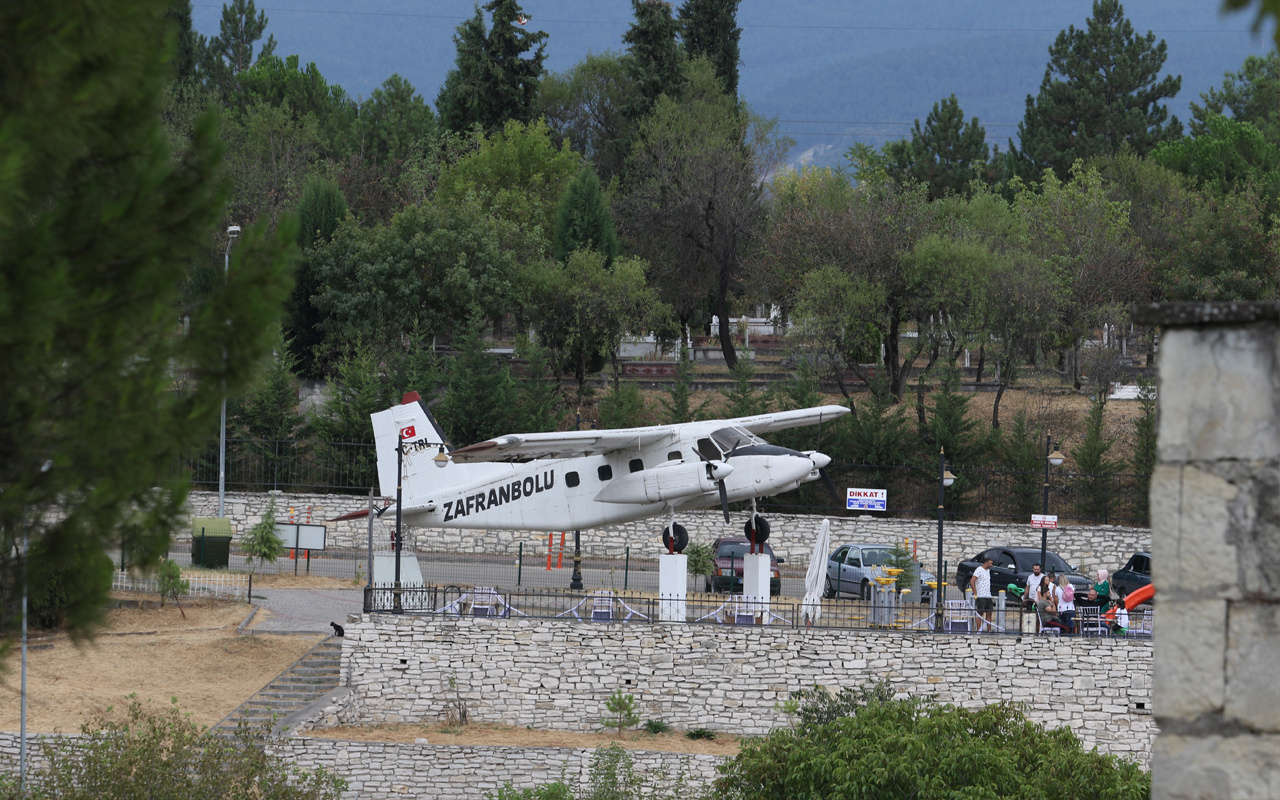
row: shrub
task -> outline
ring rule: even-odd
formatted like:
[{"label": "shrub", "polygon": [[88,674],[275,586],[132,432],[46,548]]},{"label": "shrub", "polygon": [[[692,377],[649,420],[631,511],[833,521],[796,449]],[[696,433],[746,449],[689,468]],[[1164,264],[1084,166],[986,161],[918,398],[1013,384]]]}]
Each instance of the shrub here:
[{"label": "shrub", "polygon": [[[1028,721],[1016,705],[1001,702],[977,710],[932,704],[926,700],[911,698],[900,700],[874,700],[852,707],[857,719],[839,714],[827,723],[795,730],[780,729],[763,738],[745,741],[740,753],[720,766],[714,796],[728,800],[750,800],[784,797],[1035,797],[1044,800],[1067,800],[1083,797],[1135,800],[1149,796],[1151,778],[1137,764],[1083,748],[1069,728],[1050,730]],[[840,703],[824,700],[816,703],[832,713],[840,710]]]},{"label": "shrub", "polygon": [[693,740],[713,740],[716,738],[716,734],[711,730],[704,728],[696,728],[688,731],[685,733],[686,738]]},{"label": "shrub", "polygon": [[709,544],[702,542],[690,542],[685,548],[684,553],[688,558],[687,564],[688,573],[695,575],[710,575],[712,570],[712,552]]},{"label": "shrub", "polygon": [[28,797],[37,800],[121,800],[144,797],[154,800],[184,800],[188,798],[251,797],[261,800],[338,800],[346,782],[322,769],[303,771],[269,755],[265,750],[268,728],[242,725],[230,740],[208,735],[173,705],[161,710],[150,709],[134,697],[123,714],[112,714],[110,709],[83,726],[84,737],[52,737],[41,742],[46,765],[34,773]]},{"label": "shrub", "polygon": [[644,724],[644,728],[647,733],[655,735],[665,733],[671,730],[671,726],[663,720],[649,719]]},{"label": "shrub", "polygon": [[[60,627],[78,606],[82,615],[87,604],[99,606],[111,588],[114,567],[109,557],[100,551],[94,552],[75,551],[70,553],[51,553],[52,543],[46,543],[31,548],[28,578],[28,596],[29,622],[34,628],[55,629]],[[15,580],[11,590],[15,600],[21,596],[22,587],[19,579]]]},{"label": "shrub", "polygon": [[177,606],[185,619],[185,613],[180,606],[180,598],[189,593],[189,582],[182,578],[180,566],[175,562],[167,559],[162,561],[158,573],[158,579],[160,599],[162,607],[171,598]]},{"label": "shrub", "polygon": [[272,496],[260,522],[250,529],[242,546],[242,550],[246,557],[246,561],[251,564],[256,561],[258,571],[264,562],[275,563],[286,550],[275,529],[277,511],[274,498]]},{"label": "shrub", "polygon": [[793,709],[800,729],[813,729],[842,718],[853,717],[870,703],[891,701],[894,693],[886,680],[872,686],[860,688],[845,687],[835,692],[821,686],[798,690],[792,693],[787,706]]}]

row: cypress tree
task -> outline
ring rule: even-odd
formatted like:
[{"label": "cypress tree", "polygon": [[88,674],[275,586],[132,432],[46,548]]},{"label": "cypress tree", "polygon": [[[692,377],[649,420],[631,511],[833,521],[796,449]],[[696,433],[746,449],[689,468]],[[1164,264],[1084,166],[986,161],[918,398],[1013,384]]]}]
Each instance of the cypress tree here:
[{"label": "cypress tree", "polygon": [[516,392],[508,368],[499,365],[496,358],[486,351],[481,322],[477,319],[468,324],[460,337],[455,340],[455,354],[450,363],[445,399],[437,405],[438,419],[455,444],[463,446],[511,432],[515,427]]},{"label": "cypress tree", "polygon": [[701,56],[706,57],[712,64],[726,94],[736,100],[738,93],[740,51],[739,46],[741,31],[736,22],[736,13],[741,0],[686,0],[679,12],[685,53],[691,58]]},{"label": "cypress tree", "polygon": [[649,113],[657,99],[664,94],[677,100],[683,93],[684,80],[683,73],[684,56],[677,43],[677,23],[673,17],[670,4],[661,0],[631,0],[636,18],[622,39],[628,46],[626,61],[627,76],[634,87],[634,95],[623,112],[633,129]]},{"label": "cypress tree", "polygon": [[1106,392],[1100,391],[1092,400],[1086,420],[1085,435],[1080,445],[1070,451],[1079,473],[1071,480],[1072,493],[1075,499],[1073,505],[1076,516],[1083,520],[1107,520],[1114,512],[1110,495],[1112,477],[1118,470],[1117,462],[1107,456],[1115,440],[1105,433],[1104,411],[1106,400]]},{"label": "cypress tree", "polygon": [[621,249],[610,211],[601,191],[600,182],[589,162],[579,172],[569,186],[557,209],[555,228],[555,255],[558,260],[565,261],[570,253],[579,249],[591,249],[603,255],[607,269]]},{"label": "cypress tree", "polygon": [[304,255],[297,264],[295,286],[285,305],[284,335],[300,374],[318,378],[315,351],[322,341],[321,321],[323,317],[311,302],[311,298],[320,291],[321,283],[311,256],[314,247],[329,241],[348,212],[346,201],[335,181],[322,175],[314,175],[303,190],[298,210],[299,222],[297,242]]},{"label": "cypress tree", "polygon": [[1157,42],[1153,32],[1137,37],[1118,0],[1094,0],[1092,15],[1083,31],[1072,26],[1060,33],[1050,51],[1050,59],[1037,97],[1027,96],[1025,118],[1019,126],[1021,150],[1009,146],[1021,175],[1037,181],[1044,168],[1053,168],[1060,179],[1067,180],[1073,161],[1117,152],[1126,144],[1140,156],[1145,156],[1163,141],[1181,136],[1181,125],[1161,101],[1175,96],[1181,87],[1181,76],[1158,77],[1168,55],[1164,40]]}]

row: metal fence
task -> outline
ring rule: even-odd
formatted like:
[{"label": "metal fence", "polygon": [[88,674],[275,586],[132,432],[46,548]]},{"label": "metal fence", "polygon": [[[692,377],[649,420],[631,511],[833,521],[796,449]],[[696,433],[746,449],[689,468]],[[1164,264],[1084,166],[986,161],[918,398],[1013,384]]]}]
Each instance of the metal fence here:
[{"label": "metal fence", "polygon": [[[183,572],[181,577],[188,585],[185,595],[192,596],[243,598],[248,598],[249,580],[247,575],[232,573]],[[159,593],[159,579],[155,577],[142,577],[118,570],[113,573],[112,591],[151,593]]]},{"label": "metal fence", "polygon": [[[817,607],[790,600],[755,601],[736,595],[692,595],[682,598],[606,590],[589,592],[501,591],[496,588],[453,585],[406,586],[397,591],[392,585],[381,584],[364,589],[365,613],[398,613],[460,617],[557,619],[573,623],[661,623],[754,626],[994,635],[1070,635],[1051,626],[1039,632],[1035,613],[1016,607],[997,607],[986,620],[975,612],[971,600],[963,600],[935,609],[929,605],[900,603],[892,592],[878,593],[872,601],[822,600]],[[1130,627],[1123,632],[1111,626],[1080,632],[1080,635],[1113,636],[1134,639],[1151,638],[1150,615],[1135,611]]]},{"label": "metal fence", "polygon": [[[375,447],[371,444],[309,441],[228,439],[225,482],[228,491],[282,491],[363,494],[377,484]],[[1066,523],[1147,525],[1149,475],[1112,473],[1092,475],[1054,470],[1050,475],[1050,512]],[[1043,473],[953,465],[948,468],[959,476],[955,485],[946,492],[946,515],[952,520],[1024,521],[1042,510]],[[827,468],[836,486],[888,489],[887,516],[918,517],[937,514],[937,465],[922,463],[886,465],[838,461]],[[818,484],[809,484],[779,500],[761,500],[763,508],[776,512],[839,515],[868,513],[847,511]],[[198,489],[215,489],[218,484],[218,441],[214,440],[182,466]]]}]

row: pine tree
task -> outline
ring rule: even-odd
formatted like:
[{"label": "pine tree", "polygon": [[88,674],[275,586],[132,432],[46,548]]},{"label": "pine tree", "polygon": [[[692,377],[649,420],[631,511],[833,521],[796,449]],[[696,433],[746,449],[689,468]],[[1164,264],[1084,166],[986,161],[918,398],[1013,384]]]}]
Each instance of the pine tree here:
[{"label": "pine tree", "polygon": [[1136,501],[1139,519],[1148,520],[1150,513],[1150,482],[1155,467],[1157,454],[1156,398],[1155,387],[1144,378],[1139,380],[1139,401],[1140,411],[1134,422],[1134,443],[1133,452],[1128,467],[1136,477]]},{"label": "pine tree", "polygon": [[481,322],[474,319],[454,342],[455,354],[449,363],[446,396],[436,407],[438,419],[455,445],[464,446],[515,430],[516,391],[509,370],[487,351]]},{"label": "pine tree", "polygon": [[1111,506],[1111,485],[1113,476],[1118,470],[1118,464],[1107,456],[1115,440],[1105,433],[1104,413],[1106,400],[1105,393],[1099,392],[1092,400],[1086,420],[1085,434],[1080,445],[1070,451],[1079,473],[1070,481],[1075,515],[1082,520],[1105,521],[1114,511]]},{"label": "pine tree", "polygon": [[[968,491],[978,484],[974,474],[967,473],[963,467],[984,467],[991,447],[997,441],[998,433],[988,430],[984,431],[982,425],[967,413],[971,396],[958,391],[961,376],[955,367],[948,365],[940,377],[938,390],[933,393],[934,413],[928,424],[927,435],[923,437],[928,451],[942,450],[957,477],[947,496],[948,509],[954,511],[962,510],[969,505]],[[925,466],[931,470],[936,469],[937,452],[930,452],[926,457]]]},{"label": "pine tree", "polygon": [[594,250],[604,256],[606,269],[611,266],[614,258],[620,253],[621,247],[607,203],[601,192],[600,182],[589,162],[579,172],[569,186],[557,209],[555,229],[555,253],[557,260],[566,261],[570,253],[580,249]]},{"label": "pine tree", "polygon": [[1043,470],[1044,465],[1043,436],[1040,430],[1031,427],[1024,409],[1020,409],[1014,414],[1012,426],[1002,430],[998,451],[998,459],[1001,467],[1011,473],[1008,494],[1011,512],[1015,519],[1024,521],[1042,510]]},{"label": "pine tree", "polygon": [[260,41],[268,23],[265,13],[256,10],[253,0],[231,0],[231,4],[223,3],[219,34],[208,41],[201,55],[201,69],[204,73],[206,86],[217,91],[225,98],[230,97],[235,88],[236,77],[259,61],[273,54],[276,44],[273,34],[269,35],[254,55],[255,44]]},{"label": "pine tree", "polygon": [[559,389],[559,382],[551,372],[549,355],[546,348],[536,343],[530,343],[525,350],[525,357],[528,367],[528,377],[519,391],[519,430],[530,432],[544,432],[556,430],[563,415],[563,404]]},{"label": "pine tree", "polygon": [[[546,31],[528,32],[517,20],[529,20],[516,0],[492,0],[481,9],[477,7],[475,16],[459,25],[454,40],[457,47],[455,66],[447,75],[436,101],[436,108],[444,127],[461,133],[477,123],[487,134],[500,130],[508,119],[528,123],[533,117],[533,103],[543,69]],[[486,30],[483,10],[490,12],[493,26]]]},{"label": "pine tree", "polygon": [[310,299],[321,290],[321,282],[309,253],[316,244],[329,241],[348,212],[346,201],[335,181],[318,173],[312,177],[304,189],[299,204],[298,245],[303,254],[297,265],[295,287],[285,305],[284,335],[294,359],[299,373],[311,377],[318,377],[315,350],[322,342],[322,316]]},{"label": "pine tree", "polygon": [[659,401],[665,413],[665,423],[670,424],[678,424],[692,421],[701,417],[710,401],[706,400],[695,407],[692,402],[695,371],[693,362],[690,358],[688,349],[682,340],[676,364],[675,379],[667,389],[668,397]]},{"label": "pine tree", "polygon": [[630,127],[628,142],[634,135],[636,126],[649,112],[659,97],[664,94],[677,100],[683,93],[684,82],[683,73],[684,56],[676,41],[678,28],[669,4],[663,0],[631,0],[636,18],[622,39],[629,46],[626,58],[626,71],[634,92],[631,101],[623,110]]},{"label": "pine tree", "polygon": [[727,95],[736,99],[738,94],[738,88],[740,52],[739,45],[741,30],[736,23],[736,15],[740,0],[686,0],[679,10],[682,40],[688,57],[705,57],[712,63]]},{"label": "pine tree", "polygon": [[111,587],[97,578],[103,550],[123,547],[141,568],[154,564],[185,517],[186,483],[173,471],[217,426],[221,399],[243,391],[270,345],[280,306],[290,288],[289,267],[295,227],[286,214],[276,235],[248,226],[232,252],[229,272],[190,313],[183,335],[181,289],[189,264],[203,257],[222,216],[227,188],[219,176],[221,151],[212,114],[201,115],[180,158],[171,155],[160,117],[165,87],[173,79],[165,29],[169,0],[117,0],[73,6],[13,0],[0,4],[0,49],[5,63],[0,102],[0,331],[0,607],[7,610],[18,576],[15,546],[29,533],[33,567],[65,567],[77,594],[65,611],[73,636],[89,634]]},{"label": "pine tree", "polygon": [[171,64],[176,84],[187,84],[196,80],[198,63],[203,45],[201,36],[193,30],[191,0],[170,0],[166,15],[171,24],[175,39],[175,45]]},{"label": "pine tree", "polygon": [[751,384],[756,371],[753,363],[746,359],[740,359],[730,370],[734,386],[723,393],[727,403],[725,414],[730,417],[750,416],[767,412],[769,408],[769,399],[767,395],[754,389]]},{"label": "pine tree", "polygon": [[965,194],[972,180],[984,178],[991,151],[985,141],[985,131],[976,117],[965,123],[963,113],[954,94],[939,103],[935,103],[923,126],[916,120],[911,139],[887,143],[883,148],[887,174],[901,184],[913,181],[929,186],[929,200],[935,200],[949,193]]},{"label": "pine tree", "polygon": [[1179,76],[1158,77],[1167,57],[1165,41],[1157,42],[1153,33],[1137,37],[1118,0],[1095,0],[1087,28],[1079,31],[1073,26],[1060,33],[1050,51],[1050,59],[1037,97],[1027,96],[1025,117],[1019,128],[1021,151],[1009,146],[1022,177],[1037,181],[1044,168],[1052,168],[1061,180],[1066,180],[1074,160],[1116,153],[1125,145],[1144,157],[1161,142],[1181,136],[1181,125],[1160,101],[1176,96],[1182,83]]}]

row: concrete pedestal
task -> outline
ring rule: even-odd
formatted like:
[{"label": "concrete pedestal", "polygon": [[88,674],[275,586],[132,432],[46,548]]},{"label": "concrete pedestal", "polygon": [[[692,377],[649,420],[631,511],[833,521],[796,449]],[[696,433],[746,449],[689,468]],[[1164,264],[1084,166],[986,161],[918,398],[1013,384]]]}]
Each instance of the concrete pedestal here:
[{"label": "concrete pedestal", "polygon": [[749,554],[744,556],[743,593],[745,598],[756,603],[761,610],[767,611],[769,605],[770,595],[771,557],[766,554]]},{"label": "concrete pedestal", "polygon": [[686,622],[687,578],[687,556],[682,554],[664,554],[659,556],[659,619],[663,621]]}]

